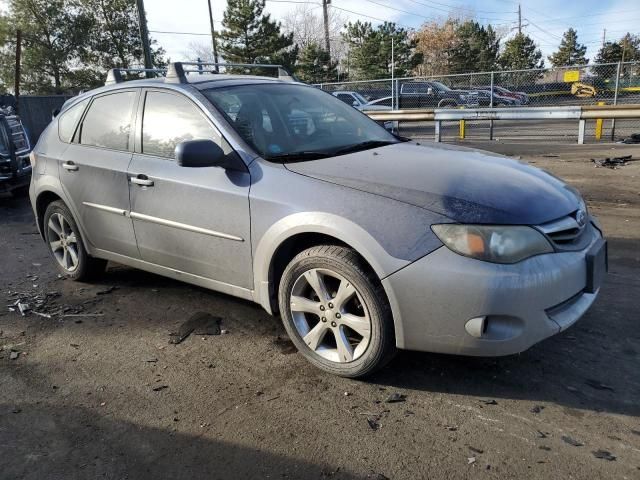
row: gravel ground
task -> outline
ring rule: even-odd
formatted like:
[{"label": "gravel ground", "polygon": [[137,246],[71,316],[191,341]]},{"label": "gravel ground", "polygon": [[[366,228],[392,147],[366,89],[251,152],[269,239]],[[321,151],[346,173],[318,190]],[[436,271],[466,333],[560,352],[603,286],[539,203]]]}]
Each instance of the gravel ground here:
[{"label": "gravel ground", "polygon": [[[493,145],[495,149],[521,155],[525,159],[568,180],[584,193],[592,211],[601,219],[610,242],[610,271],[598,302],[577,325],[519,355],[488,360],[402,351],[386,369],[366,381],[343,380],[315,370],[296,354],[280,323],[253,304],[118,265],[111,265],[103,278],[91,285],[59,279],[37,232],[27,199],[0,198],[1,296],[8,306],[23,294],[37,311],[53,314],[50,318],[0,309],[0,479],[323,478],[347,479],[487,478],[640,479],[640,181],[640,161],[617,170],[595,169],[588,158],[611,155],[610,147],[521,147]],[[205,311],[222,318],[221,327],[228,333],[217,336],[192,335],[179,345],[168,344],[169,334],[194,313]],[[395,392],[407,397],[393,404],[386,401]],[[640,157],[640,147],[619,148]]]}]

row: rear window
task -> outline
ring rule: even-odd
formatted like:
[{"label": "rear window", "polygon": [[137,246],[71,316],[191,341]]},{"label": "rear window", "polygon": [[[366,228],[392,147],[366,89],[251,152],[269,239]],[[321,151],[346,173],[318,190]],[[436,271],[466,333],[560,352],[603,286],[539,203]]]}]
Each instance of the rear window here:
[{"label": "rear window", "polygon": [[90,99],[85,99],[70,108],[61,114],[58,123],[58,129],[59,137],[63,142],[70,143],[73,139],[74,134],[78,123]]},{"label": "rear window", "polygon": [[137,93],[133,91],[125,91],[101,96],[94,99],[82,124],[80,143],[84,145],[96,146],[116,150],[128,150],[131,127],[131,119],[133,107]]}]

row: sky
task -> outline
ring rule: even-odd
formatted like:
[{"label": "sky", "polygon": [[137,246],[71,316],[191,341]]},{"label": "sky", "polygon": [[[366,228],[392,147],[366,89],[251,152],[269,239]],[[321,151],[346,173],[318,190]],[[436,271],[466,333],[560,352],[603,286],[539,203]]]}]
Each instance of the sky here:
[{"label": "sky", "polygon": [[[587,57],[594,59],[601,44],[604,27],[607,40],[617,40],[628,31],[640,35],[640,2],[633,0],[522,0],[521,4],[524,29],[538,44],[545,58],[556,49],[565,30],[570,27],[577,28],[579,41],[588,47]],[[394,21],[406,27],[417,28],[426,21],[446,18],[449,14],[471,16],[483,23],[491,23],[509,35],[513,35],[517,26],[518,1],[508,0],[332,0],[330,8],[335,8],[348,20],[354,21],[358,19],[378,24],[383,20]],[[190,42],[210,44],[207,0],[145,0],[148,24],[151,34],[166,51],[172,60],[183,60],[188,55]],[[268,0],[266,9],[275,19],[281,19],[300,2],[315,4],[321,13],[320,0]],[[222,28],[221,21],[227,0],[212,0],[216,29]],[[205,35],[186,35],[158,32],[182,32],[199,33]]]}]

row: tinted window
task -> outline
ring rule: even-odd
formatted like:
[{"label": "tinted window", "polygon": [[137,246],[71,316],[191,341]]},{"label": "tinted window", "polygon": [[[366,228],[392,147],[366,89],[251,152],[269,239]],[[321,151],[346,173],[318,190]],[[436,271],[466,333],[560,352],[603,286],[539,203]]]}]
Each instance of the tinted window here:
[{"label": "tinted window", "polygon": [[81,137],[81,144],[90,145],[117,150],[127,150],[128,146],[131,127],[131,113],[136,96],[136,92],[128,91],[98,97],[94,99],[82,124]]},{"label": "tinted window", "polygon": [[176,145],[185,141],[203,139],[216,140],[219,136],[197,107],[189,100],[181,96],[169,93],[155,92],[148,92],[146,96],[142,132],[143,136],[142,147],[143,153],[151,155],[173,158]]},{"label": "tinted window", "polygon": [[85,99],[70,108],[60,115],[58,126],[59,136],[61,140],[67,143],[71,142],[76,129],[77,124],[89,101],[89,99]]},{"label": "tinted window", "polygon": [[337,97],[344,102],[350,105],[352,105],[352,104],[354,100],[352,96],[348,94],[338,94]]}]

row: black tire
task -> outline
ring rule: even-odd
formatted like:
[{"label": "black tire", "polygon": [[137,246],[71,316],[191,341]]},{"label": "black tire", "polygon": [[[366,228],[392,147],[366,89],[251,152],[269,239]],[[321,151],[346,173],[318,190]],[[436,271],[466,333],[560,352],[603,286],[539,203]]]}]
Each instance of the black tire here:
[{"label": "black tire", "polygon": [[[64,202],[60,200],[52,202],[48,205],[44,215],[43,227],[45,242],[48,250],[59,272],[66,277],[75,281],[85,281],[96,277],[104,272],[107,262],[106,260],[94,258],[88,255],[85,249],[83,239],[74,218]],[[77,266],[71,270],[64,268],[53,251],[51,244],[56,239],[51,236],[55,234],[48,226],[51,219],[55,215],[62,215],[62,216],[72,232],[76,235],[75,249],[77,256]]]},{"label": "black tire", "polygon": [[448,100],[450,101],[446,101],[440,102],[442,103],[438,105],[438,108],[455,108],[459,105],[454,101]]},{"label": "black tire", "polygon": [[[354,378],[367,376],[385,366],[393,357],[396,351],[393,321],[390,308],[383,288],[379,280],[354,250],[345,247],[332,245],[321,245],[305,250],[292,259],[282,275],[279,288],[279,306],[284,325],[291,340],[308,361],[322,370],[340,376]],[[331,361],[319,355],[306,344],[296,327],[291,309],[291,297],[295,283],[304,273],[313,269],[329,270],[336,273],[352,285],[363,302],[370,318],[370,336],[365,351],[353,360],[345,362]]]}]

